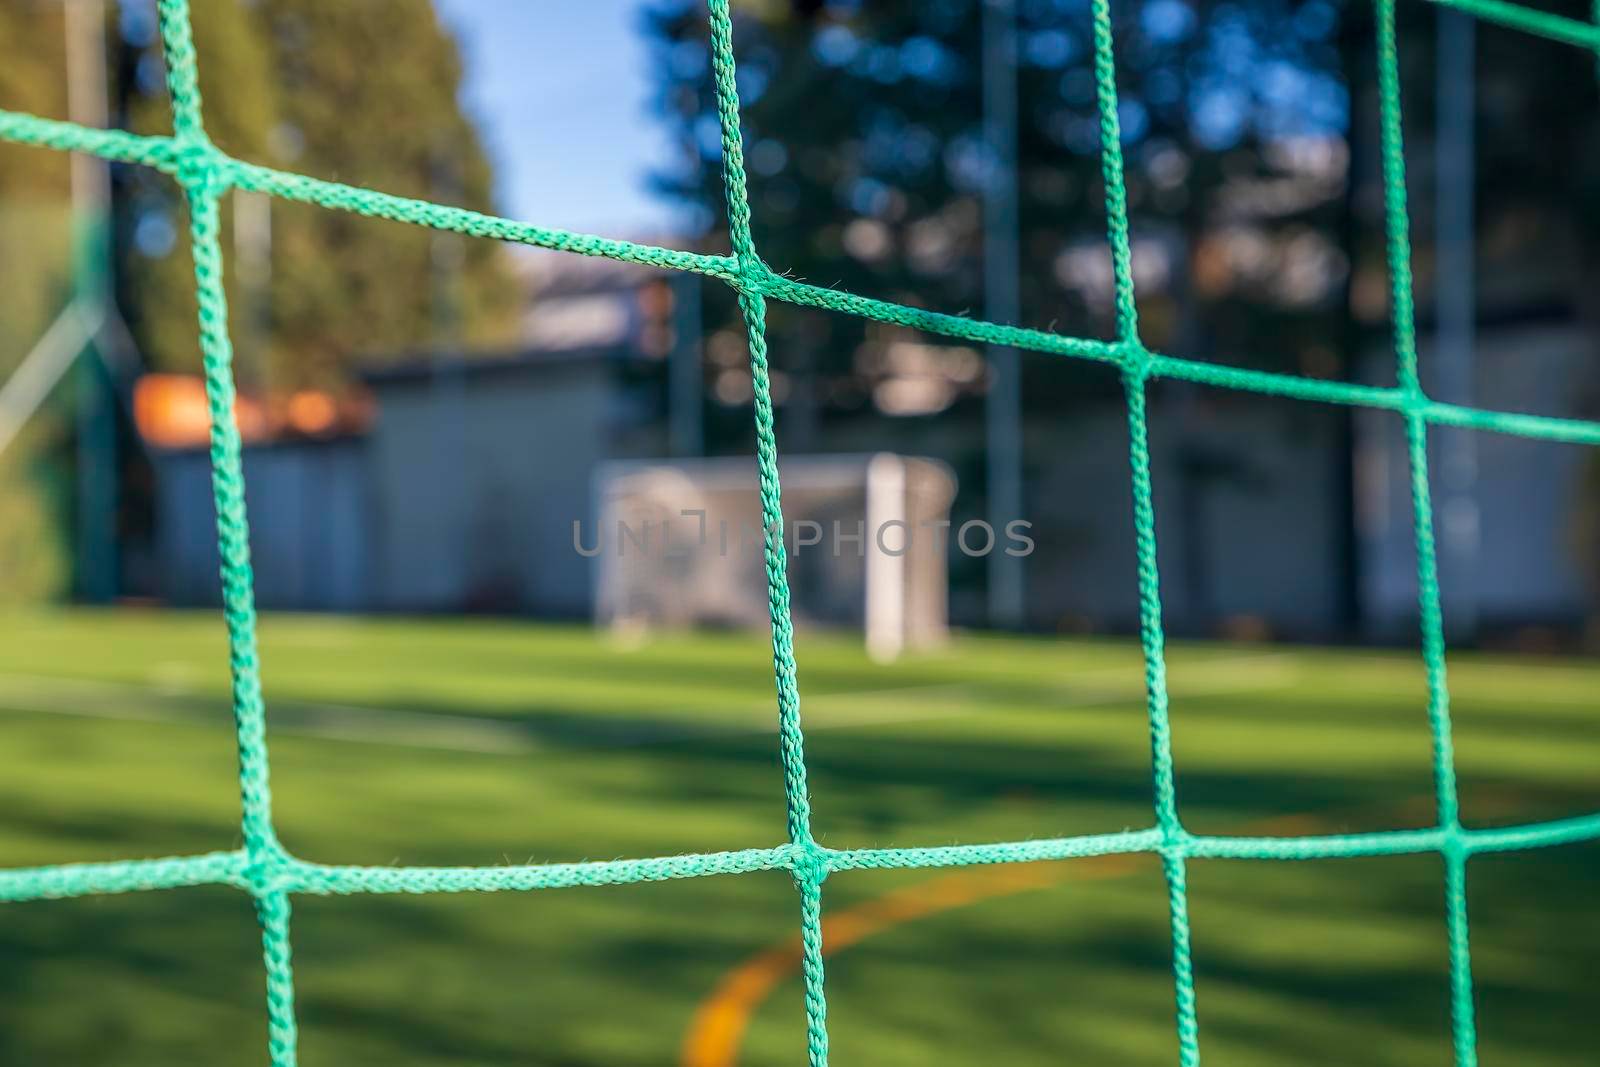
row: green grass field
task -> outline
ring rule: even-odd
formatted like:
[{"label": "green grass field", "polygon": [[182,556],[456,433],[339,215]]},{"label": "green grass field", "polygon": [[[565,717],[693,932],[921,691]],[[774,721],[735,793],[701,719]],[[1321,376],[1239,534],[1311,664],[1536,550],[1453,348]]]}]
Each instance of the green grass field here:
[{"label": "green grass field", "polygon": [[[624,650],[587,629],[514,624],[267,617],[261,629],[277,822],[286,846],[308,860],[376,864],[473,864],[615,858],[776,844],[784,829],[768,652],[760,636],[683,636]],[[739,965],[793,937],[799,904],[787,875],[770,873],[613,888],[427,897],[297,898],[292,926],[304,1065],[663,1065],[680,1063],[695,1013]],[[877,668],[842,637],[801,634],[799,660],[817,837],[829,846],[967,843],[1149,826],[1149,756],[1137,646],[1120,640],[964,638],[944,653]],[[945,902],[872,929],[828,960],[829,1024],[837,1064],[1175,1064],[1164,889],[1157,865],[1145,858],[1113,865],[1078,860],[1046,865],[1028,887],[937,871],[836,873],[824,886],[830,914],[874,914],[874,898]],[[125,612],[0,616],[0,865],[14,866],[186,853],[238,845],[235,766],[222,627],[216,616]],[[1323,862],[1192,861],[1190,876],[1202,1049],[1208,1065],[1444,1065],[1450,1062],[1441,860],[1420,856]],[[1179,644],[1169,657],[1179,803],[1195,832],[1326,832],[1429,825],[1431,786],[1421,664],[1415,654]],[[35,1067],[265,1062],[265,1027],[258,931],[244,893],[208,888],[0,906],[0,1064]],[[1535,1067],[1600,1063],[1594,976],[1600,972],[1600,846],[1586,845],[1473,859],[1469,889],[1482,1064]],[[1600,664],[1460,655],[1451,660],[1463,813],[1470,826],[1515,823],[1600,810]],[[751,1002],[737,1063],[795,1064],[805,1055],[799,976],[787,971]]]}]

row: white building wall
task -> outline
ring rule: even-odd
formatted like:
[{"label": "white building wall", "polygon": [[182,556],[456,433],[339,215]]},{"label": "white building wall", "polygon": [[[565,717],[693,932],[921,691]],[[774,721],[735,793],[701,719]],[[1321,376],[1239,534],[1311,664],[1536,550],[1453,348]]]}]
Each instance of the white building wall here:
[{"label": "white building wall", "polygon": [[[1478,544],[1474,563],[1463,573],[1446,555],[1441,562],[1442,599],[1447,619],[1470,606],[1484,626],[1563,622],[1581,617],[1586,602],[1582,547],[1574,543],[1575,514],[1587,468],[1599,455],[1591,448],[1478,431],[1473,437],[1477,453]],[[1415,624],[1417,588],[1408,460],[1402,418],[1393,413],[1363,412],[1358,427],[1358,523],[1364,560],[1362,589],[1368,624],[1375,636],[1392,637]],[[1553,416],[1581,417],[1587,390],[1597,381],[1593,357],[1582,331],[1564,327],[1525,327],[1481,332],[1476,350],[1477,404],[1482,407]],[[1432,352],[1423,344],[1418,355],[1425,376]],[[1438,485],[1435,480],[1435,523],[1440,526]]]},{"label": "white building wall", "polygon": [[426,378],[380,386],[380,418],[370,437],[378,515],[379,609],[416,611],[509,610],[551,615],[586,615],[592,598],[589,563],[571,549],[571,521],[590,518],[589,486],[592,469],[606,454],[616,407],[615,386],[603,361],[562,367],[475,374],[448,383]]}]

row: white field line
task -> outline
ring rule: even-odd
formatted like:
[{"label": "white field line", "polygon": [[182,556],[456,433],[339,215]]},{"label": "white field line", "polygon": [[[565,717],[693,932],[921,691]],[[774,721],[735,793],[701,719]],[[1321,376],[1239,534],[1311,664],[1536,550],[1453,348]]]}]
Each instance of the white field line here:
[{"label": "white field line", "polygon": [[[975,682],[905,687],[844,693],[825,693],[807,697],[802,690],[802,715],[806,728],[854,728],[924,721],[980,714],[971,707],[972,700],[984,700],[985,683]],[[1295,654],[1274,652],[1243,655],[1183,665],[1178,671],[1178,684],[1174,685],[1169,670],[1169,689],[1174,699],[1279,689],[1293,686],[1303,677]],[[1045,687],[1050,707],[1081,709],[1142,702],[1146,691],[1142,667],[1134,665],[1075,672],[1068,681]],[[896,704],[914,700],[912,706],[870,709],[873,705]]]},{"label": "white field line", "polygon": [[[274,733],[434,750],[487,754],[524,754],[548,749],[533,727],[514,718],[458,715],[379,707],[278,700],[269,701],[270,727]],[[8,673],[0,675],[0,713],[40,713],[98,719],[220,726],[228,723],[227,698],[166,680],[145,684]],[[806,729],[857,729],[981,715],[973,701],[994,702],[981,681],[816,694],[802,700]],[[1263,653],[1183,665],[1174,698],[1260,691],[1292,686],[1301,675],[1292,653]],[[1048,687],[1051,706],[1074,710],[1141,702],[1145,692],[1142,671],[1134,666],[1077,672],[1068,682]],[[749,723],[710,722],[638,731],[638,736],[610,738],[597,747],[630,747],[710,736],[771,733],[777,730],[770,703],[751,707]]]},{"label": "white field line", "polygon": [[[540,747],[527,730],[514,720],[439,714],[388,708],[273,700],[270,706],[271,727],[275,732],[431,749],[500,754],[536,751]],[[219,726],[230,723],[229,698],[167,684],[151,685],[4,673],[0,678],[0,712],[34,712],[92,718]],[[205,711],[193,706],[204,703],[212,706]]]}]

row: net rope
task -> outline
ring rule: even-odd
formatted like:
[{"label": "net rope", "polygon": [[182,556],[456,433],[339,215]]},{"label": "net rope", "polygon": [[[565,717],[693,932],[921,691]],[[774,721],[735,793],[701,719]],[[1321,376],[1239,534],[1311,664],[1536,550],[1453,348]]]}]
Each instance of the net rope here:
[{"label": "net rope", "polygon": [[[158,12],[173,114],[173,136],[141,136],[0,110],[0,139],[150,167],[175,177],[188,201],[206,392],[211,416],[211,459],[239,765],[242,848],[199,855],[0,870],[0,901],[12,902],[209,885],[237,886],[255,901],[263,941],[270,1063],[295,1067],[297,1046],[289,930],[292,895],[539,890],[786,870],[798,886],[809,1063],[821,1067],[829,1060],[822,949],[822,885],[831,871],[948,867],[1140,853],[1159,854],[1168,890],[1179,1063],[1197,1067],[1201,1054],[1185,885],[1188,859],[1303,860],[1433,853],[1443,858],[1454,1055],[1457,1067],[1477,1064],[1466,898],[1467,862],[1473,856],[1600,839],[1600,813],[1515,826],[1470,829],[1460,819],[1452,744],[1442,616],[1427,467],[1428,427],[1453,427],[1600,446],[1600,423],[1447,404],[1426,396],[1418,377],[1394,0],[1376,0],[1382,149],[1397,386],[1333,382],[1215,364],[1152,351],[1139,340],[1118,114],[1110,0],[1091,0],[1108,235],[1115,277],[1116,341],[1084,339],[913,308],[801,282],[773,271],[756,252],[746,185],[729,0],[708,0],[715,93],[720,126],[731,255],[708,255],[547,228],[250,164],[222,153],[206,135],[187,0],[159,0]],[[280,845],[273,825],[253,586],[219,236],[219,200],[231,189],[244,189],[332,209],[468,235],[706,275],[734,288],[748,336],[754,392],[754,415],[788,841],[766,848],[611,861],[476,867],[340,866],[302,861]],[[1128,422],[1139,607],[1152,757],[1154,825],[1144,829],[1046,839],[923,848],[828,849],[812,838],[764,323],[768,300],[816,307],[954,338],[1115,365],[1122,373]],[[1421,650],[1425,671],[1436,807],[1432,828],[1282,837],[1198,835],[1184,829],[1176,801],[1148,440],[1147,389],[1159,378],[1267,395],[1397,412],[1405,423],[1417,556]],[[1591,24],[1497,0],[1432,0],[1491,22],[1600,52],[1600,0]]]}]

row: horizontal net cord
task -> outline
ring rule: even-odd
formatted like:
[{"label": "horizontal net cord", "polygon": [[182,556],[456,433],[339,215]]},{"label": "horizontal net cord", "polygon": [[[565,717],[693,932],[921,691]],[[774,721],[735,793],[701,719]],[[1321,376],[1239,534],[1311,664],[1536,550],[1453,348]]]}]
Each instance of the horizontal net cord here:
[{"label": "horizontal net cord", "polygon": [[295,861],[283,879],[290,891],[313,894],[402,893],[443,893],[469,891],[533,890],[632,884],[796,868],[806,850],[788,843],[777,847],[635,859],[497,867],[403,867],[331,866]]},{"label": "horizontal net cord", "polygon": [[26,145],[87,153],[112,161],[148,166],[185,181],[184,164],[208,166],[222,184],[308,204],[468,235],[664,268],[694,272],[731,280],[736,272],[733,259],[527,224],[492,215],[318,179],[237,160],[206,142],[163,136],[145,136],[97,128],[0,109],[0,140]]},{"label": "horizontal net cord", "polygon": [[1422,418],[1432,424],[1466,428],[1565,443],[1600,445],[1600,423],[1556,417],[1500,411],[1434,401],[1429,401],[1417,410]]},{"label": "horizontal net cord", "polygon": [[90,127],[68,121],[47,119],[29,114],[0,109],[0,140],[64,151],[80,151],[115,162],[143,165],[171,174],[177,173],[177,153],[175,141],[171,137],[138,135],[119,130]]},{"label": "horizontal net cord", "polygon": [[214,884],[239,885],[249,862],[243,849],[186,856],[0,869],[0,902],[58,899],[89,895],[170,889]]},{"label": "horizontal net cord", "polygon": [[[236,187],[305,203],[480,237],[709,276],[788,303],[827,309],[958,339],[1116,365],[1128,364],[1127,348],[1118,342],[1079,338],[911,307],[788,278],[765,268],[743,277],[734,259],[537,226],[469,210],[444,206],[236,161],[213,149],[217,165],[226,169]],[[1573,444],[1600,445],[1600,424],[1562,417],[1504,411],[1435,401],[1395,387],[1326,380],[1232,366],[1138,349],[1135,357],[1150,378],[1183,380],[1222,389],[1339,405],[1417,412],[1429,423]],[[112,161],[143,165],[175,175],[179,170],[177,139],[102,130],[0,109],[0,141],[92,154]]]},{"label": "horizontal net cord", "polygon": [[[418,892],[610,884],[784,866],[800,889],[809,1062],[826,1067],[828,1052],[821,941],[821,883],[832,869],[961,865],[1140,851],[1160,854],[1169,897],[1180,1063],[1200,1065],[1185,872],[1189,857],[1285,859],[1434,852],[1443,854],[1456,1067],[1476,1067],[1476,1035],[1465,894],[1467,858],[1476,853],[1538,847],[1600,837],[1600,814],[1509,828],[1467,830],[1459,820],[1427,458],[1427,428],[1432,423],[1595,444],[1600,425],[1436,403],[1424,394],[1418,378],[1394,0],[1376,0],[1387,243],[1398,388],[1384,388],[1205,364],[1149,352],[1140,341],[1133,284],[1109,0],[1093,0],[1094,62],[1109,243],[1115,283],[1117,341],[1108,343],[947,316],[809,285],[776,275],[756,254],[745,183],[729,2],[707,0],[732,257],[708,256],[543,228],[242,163],[217,150],[205,133],[188,0],[156,0],[176,136],[148,138],[0,111],[0,139],[89,152],[169,171],[188,199],[203,363],[212,424],[212,467],[240,773],[244,848],[234,852],[167,860],[41,868],[0,877],[0,891],[111,892],[217,881],[246,888],[256,901],[266,973],[270,1057],[274,1067],[295,1067],[296,1044],[289,928],[291,892]],[[234,395],[219,226],[219,200],[231,186],[394,221],[715,276],[736,288],[749,342],[762,506],[769,530],[782,522],[767,366],[766,296],[959,337],[1113,364],[1121,369],[1125,389],[1157,827],[1148,830],[983,846],[832,852],[812,840],[783,542],[769,538],[766,560],[790,844],[771,850],[507,868],[331,868],[294,859],[277,842],[271,816],[240,439],[230,416]],[[1147,429],[1147,382],[1162,375],[1268,394],[1395,411],[1403,414],[1411,475],[1420,613],[1437,804],[1436,828],[1297,838],[1209,838],[1184,831],[1176,808]],[[1600,49],[1600,29],[1498,0],[1433,0],[1538,35]]]},{"label": "horizontal net cord", "polygon": [[327,865],[300,860],[281,851],[253,861],[245,849],[182,857],[0,869],[0,903],[165,889],[212,884],[232,886],[257,894],[288,893],[312,894],[403,893],[425,894],[476,891],[529,890],[627,884],[794,868],[819,849],[804,850],[788,843],[777,847],[633,859],[563,863],[459,867]]},{"label": "horizontal net cord", "polygon": [[691,252],[516,222],[502,217],[327,181],[230,159],[228,163],[233,184],[238,188],[332,209],[465,234],[584,255],[701,274],[732,281],[736,272],[732,258]]},{"label": "horizontal net cord", "polygon": [[1479,19],[1562,43],[1593,49],[1600,49],[1600,26],[1502,0],[1428,0],[1436,5],[1458,9]]},{"label": "horizontal net cord", "polygon": [[981,844],[925,847],[836,849],[788,844],[767,848],[608,861],[460,867],[323,865],[284,855],[253,867],[244,850],[157,859],[64,865],[0,870],[0,901],[11,902],[213,885],[235,886],[258,894],[285,893],[320,895],[520,891],[629,884],[818,866],[828,873],[853,870],[945,868],[1149,853],[1204,859],[1263,860],[1308,860],[1454,852],[1466,856],[1543,848],[1600,840],[1600,811],[1568,818],[1490,828],[1429,828],[1321,835],[1263,836],[1180,834],[1170,840],[1160,828]]},{"label": "horizontal net cord", "polygon": [[959,339],[1119,365],[1125,359],[1122,347],[1115,342],[1071,337],[1026,327],[1002,324],[911,307],[799,281],[769,271],[757,284],[764,295],[790,303],[832,310],[860,317],[907,326],[927,332]]}]

